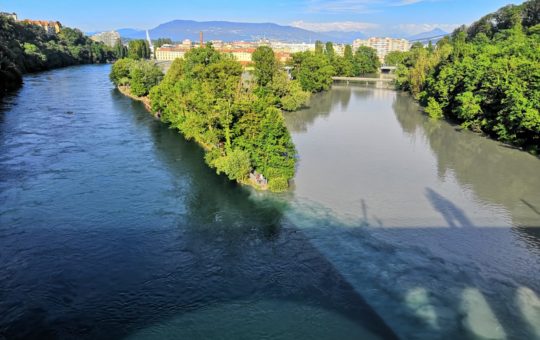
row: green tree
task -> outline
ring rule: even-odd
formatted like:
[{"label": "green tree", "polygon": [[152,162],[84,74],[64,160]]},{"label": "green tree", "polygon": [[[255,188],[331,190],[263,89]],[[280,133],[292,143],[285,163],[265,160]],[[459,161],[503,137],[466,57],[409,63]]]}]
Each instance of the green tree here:
[{"label": "green tree", "polygon": [[308,52],[304,52],[293,55],[292,61],[294,66],[293,75],[300,83],[303,90],[311,92],[318,92],[328,90],[332,83],[332,77],[334,73],[334,69],[330,64],[327,58],[321,54]]},{"label": "green tree", "polygon": [[353,52],[351,45],[347,44],[344,49],[344,58],[349,61],[352,62],[354,57]]},{"label": "green tree", "polygon": [[172,45],[173,43],[173,41],[169,38],[159,38],[153,42],[154,48],[156,48],[156,49],[162,46],[167,44]]},{"label": "green tree", "polygon": [[117,59],[122,59],[127,57],[127,48],[125,47],[120,39],[118,39],[115,44],[113,49],[114,51],[114,53]]},{"label": "green tree", "polygon": [[432,49],[415,46],[406,55],[402,63],[398,66],[396,84],[400,87],[409,91],[425,105],[427,114],[436,118],[446,117],[458,122],[464,127],[487,134],[501,141],[522,147],[534,153],[540,153],[540,33],[540,29],[536,30],[539,0],[531,0],[517,6],[513,5],[506,6],[493,13],[488,14],[468,27],[461,27],[455,30],[449,39],[443,39]]},{"label": "green tree", "polygon": [[218,174],[224,173],[232,180],[246,180],[248,176],[252,169],[250,157],[248,152],[238,149],[234,149],[226,155],[218,158],[214,160],[212,165],[214,165]]},{"label": "green tree", "polygon": [[315,43],[315,53],[318,54],[323,54],[324,52],[324,45],[322,41],[317,40]]},{"label": "green tree", "polygon": [[277,72],[279,67],[279,63],[275,57],[274,51],[268,46],[261,46],[256,49],[252,56],[252,59],[254,63],[254,71],[256,80],[258,85],[262,87],[266,87],[272,80],[274,76]]},{"label": "green tree", "polygon": [[528,1],[523,4],[523,26],[529,28],[527,27],[532,27],[537,25],[540,24],[540,0],[531,0],[533,1]]},{"label": "green tree", "polygon": [[270,89],[273,95],[277,96],[277,106],[286,111],[293,111],[297,110],[307,103],[310,96],[309,92],[303,90],[300,84],[297,80],[289,80],[288,75],[282,71],[275,74],[273,80],[270,85]]},{"label": "green tree", "polygon": [[356,52],[354,56],[353,67],[354,75],[357,76],[364,74],[372,73],[376,73],[380,67],[380,62],[375,49],[365,46],[361,46]]},{"label": "green tree", "polygon": [[460,94],[456,96],[456,100],[459,104],[456,110],[457,116],[460,119],[467,122],[466,126],[467,126],[476,121],[477,116],[483,112],[480,105],[481,101],[481,97],[469,91]]},{"label": "green tree", "polygon": [[255,159],[258,165],[258,169],[270,182],[276,178],[280,178],[291,179],[294,175],[294,167],[296,160],[296,152],[295,148],[280,111],[275,108],[271,107],[263,110],[263,117],[260,124],[260,131],[257,143],[259,146],[255,151]]},{"label": "green tree", "polygon": [[397,51],[391,51],[386,55],[385,60],[385,65],[396,66],[404,63],[408,55],[408,53],[407,52]]},{"label": "green tree", "polygon": [[335,52],[334,47],[332,42],[327,42],[325,45],[325,52],[330,61],[335,57]]},{"label": "green tree", "polygon": [[111,81],[117,85],[129,85],[132,94],[136,96],[145,96],[150,92],[151,88],[157,85],[163,79],[163,74],[159,68],[153,62],[142,60],[139,61],[126,58],[118,60],[113,66],[111,70],[110,77]]},{"label": "green tree", "polygon": [[80,30],[67,27],[62,28],[57,35],[48,34],[39,26],[24,22],[19,22],[12,20],[6,16],[0,14],[0,98],[4,94],[6,89],[14,89],[22,84],[22,74],[29,72],[34,72],[71,65],[93,63],[103,63],[114,59],[113,53],[107,46],[93,41],[84,35]]},{"label": "green tree", "polygon": [[429,117],[435,119],[441,119],[443,116],[443,112],[441,107],[439,103],[432,97],[431,96],[428,100],[428,104],[425,110]]},{"label": "green tree", "polygon": [[84,35],[80,30],[67,27],[63,27],[58,34],[58,36],[60,40],[68,45],[81,45],[85,44],[85,37]]},{"label": "green tree", "polygon": [[250,172],[255,171],[263,174],[269,181],[270,190],[283,190],[283,182],[288,188],[288,180],[294,176],[296,160],[296,152],[280,110],[275,106],[299,105],[289,97],[297,98],[298,83],[289,81],[283,71],[276,71],[262,92],[254,89],[241,81],[242,66],[230,56],[218,52],[210,46],[190,50],[182,60],[175,60],[161,83],[150,90],[151,109],[160,114],[162,121],[169,123],[180,131],[186,139],[194,139],[206,149],[205,162],[219,173],[224,173],[231,179],[246,182]]},{"label": "green tree", "polygon": [[147,40],[137,39],[139,40],[131,40],[128,45],[128,57],[132,59],[138,60],[139,59],[149,59],[150,57],[150,51]]},{"label": "green tree", "polygon": [[116,85],[120,85],[122,79],[129,79],[130,74],[130,70],[132,69],[134,62],[132,59],[126,59],[121,59],[115,62],[111,68],[111,72],[109,76],[112,82]]},{"label": "green tree", "polygon": [[341,76],[350,77],[354,76],[354,71],[353,62],[345,57],[335,56],[332,63],[334,70],[334,75],[337,76]]}]

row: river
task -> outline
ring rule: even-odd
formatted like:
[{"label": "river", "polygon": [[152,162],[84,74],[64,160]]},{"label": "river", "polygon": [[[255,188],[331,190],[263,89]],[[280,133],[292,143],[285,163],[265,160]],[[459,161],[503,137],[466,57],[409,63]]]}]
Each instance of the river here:
[{"label": "river", "polygon": [[309,108],[285,115],[300,157],[293,189],[285,194],[263,193],[232,183],[204,165],[202,149],[150,116],[141,104],[121,95],[108,80],[109,65],[78,66],[25,76],[25,87],[0,103],[0,339],[36,338],[111,339],[325,339],[540,338],[540,159],[443,122],[428,120],[409,96],[383,87],[335,85],[331,91],[313,96]]}]

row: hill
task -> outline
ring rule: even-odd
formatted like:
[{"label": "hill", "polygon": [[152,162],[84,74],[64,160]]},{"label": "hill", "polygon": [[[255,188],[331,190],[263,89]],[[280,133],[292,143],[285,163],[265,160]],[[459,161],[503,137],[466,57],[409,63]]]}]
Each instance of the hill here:
[{"label": "hill", "polygon": [[435,28],[435,29],[425,32],[424,32],[411,36],[410,35],[407,39],[411,41],[418,41],[423,43],[427,43],[431,40],[434,43],[439,40],[443,37],[449,34],[449,33],[439,28]]},{"label": "hill", "polygon": [[[243,41],[252,41],[264,38],[272,40],[278,40],[288,42],[315,42],[316,40],[327,41],[331,41],[343,43],[351,43],[354,39],[365,37],[364,33],[358,32],[315,32],[295,27],[280,25],[272,23],[247,23],[220,21],[215,21],[201,22],[189,20],[175,20],[160,25],[148,31],[153,39],[161,38],[170,38],[175,41],[180,41],[184,39],[198,40],[200,31],[204,32],[205,40]],[[134,39],[140,39],[145,38],[145,31],[126,28],[117,30],[123,38]]]}]

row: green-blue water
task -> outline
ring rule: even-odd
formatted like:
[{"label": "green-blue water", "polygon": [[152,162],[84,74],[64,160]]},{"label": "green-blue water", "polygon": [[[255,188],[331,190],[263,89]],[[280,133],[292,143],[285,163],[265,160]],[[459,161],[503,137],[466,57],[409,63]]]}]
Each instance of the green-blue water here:
[{"label": "green-blue water", "polygon": [[253,192],[216,175],[204,164],[201,149],[147,114],[141,104],[120,95],[108,81],[109,66],[80,66],[27,76],[22,90],[2,101],[0,116],[0,338],[244,339],[489,338],[540,338],[540,160],[444,123],[425,120],[410,97],[387,89],[336,85],[332,91],[314,97],[309,108],[286,116],[301,158],[293,191],[282,195]]}]

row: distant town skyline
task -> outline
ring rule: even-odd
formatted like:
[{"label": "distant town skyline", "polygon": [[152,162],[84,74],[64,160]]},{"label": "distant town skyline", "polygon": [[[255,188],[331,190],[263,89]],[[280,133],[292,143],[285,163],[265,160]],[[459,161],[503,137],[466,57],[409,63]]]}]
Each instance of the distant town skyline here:
[{"label": "distant town skyline", "polygon": [[103,31],[123,28],[150,29],[169,21],[178,19],[206,21],[267,22],[298,27],[314,31],[359,31],[369,35],[387,35],[399,33],[409,35],[440,28],[449,32],[461,24],[469,24],[484,15],[510,3],[518,4],[524,1],[500,0],[340,0],[335,1],[321,0],[264,0],[260,1],[234,0],[227,1],[207,0],[185,3],[162,0],[140,3],[122,0],[116,1],[95,0],[91,2],[60,0],[45,1],[39,0],[2,0],[0,11],[16,12],[20,18],[51,20],[57,20],[68,26],[77,27],[86,32],[95,31]]}]

